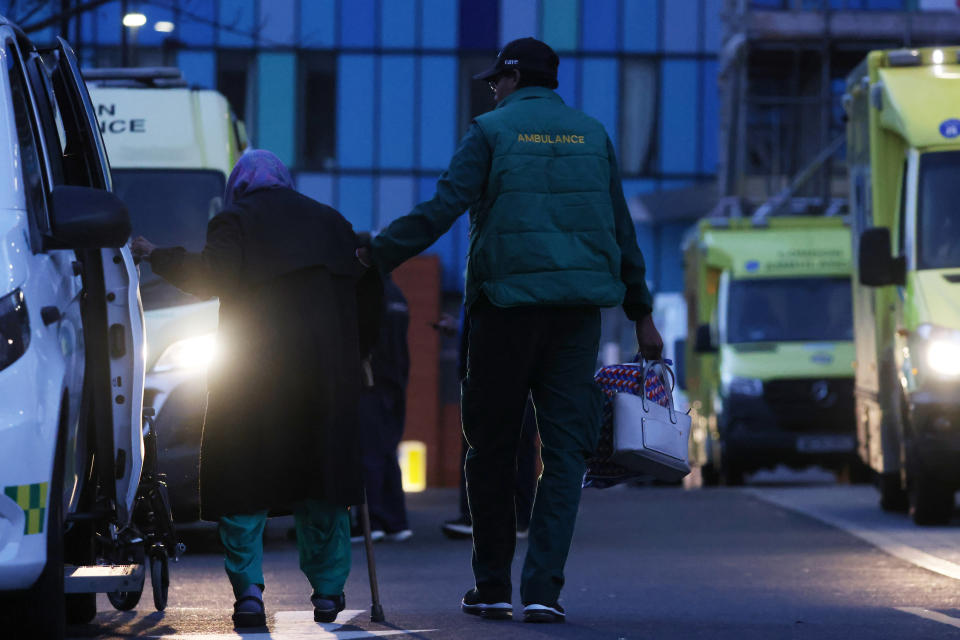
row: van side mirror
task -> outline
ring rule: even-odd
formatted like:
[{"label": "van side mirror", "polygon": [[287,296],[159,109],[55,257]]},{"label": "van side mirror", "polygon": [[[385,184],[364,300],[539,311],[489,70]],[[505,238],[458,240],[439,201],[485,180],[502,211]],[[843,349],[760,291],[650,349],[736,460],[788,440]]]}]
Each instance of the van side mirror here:
[{"label": "van side mirror", "polygon": [[685,363],[685,359],[686,339],[681,338],[676,340],[674,343],[673,355],[674,359],[677,387],[681,390],[686,390]]},{"label": "van side mirror", "polygon": [[87,187],[62,185],[53,189],[50,208],[51,232],[45,242],[45,249],[83,249],[116,248],[122,247],[129,239],[131,232],[131,225],[128,210],[121,200],[111,192]]},{"label": "van side mirror", "polygon": [[717,347],[713,342],[711,328],[709,324],[702,324],[697,327],[695,339],[695,352],[700,354],[713,353],[717,352]]},{"label": "van side mirror", "polygon": [[890,232],[888,228],[882,227],[875,227],[866,230],[861,234],[859,248],[859,277],[860,283],[866,286],[876,287],[890,285],[904,285],[906,280],[906,262],[904,257],[891,257],[891,247]]}]

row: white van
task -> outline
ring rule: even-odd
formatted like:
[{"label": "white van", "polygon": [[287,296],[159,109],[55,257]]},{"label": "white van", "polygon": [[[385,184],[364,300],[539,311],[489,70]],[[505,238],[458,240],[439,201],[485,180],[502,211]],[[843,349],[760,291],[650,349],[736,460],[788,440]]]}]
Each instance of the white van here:
[{"label": "white van", "polygon": [[[134,579],[80,584],[67,580],[72,595],[65,597],[65,564],[91,565],[96,553],[122,561],[118,532],[126,531],[135,508],[143,463],[142,408],[144,330],[135,267],[126,245],[131,229],[125,206],[112,194],[109,166],[94,112],[72,51],[62,39],[53,50],[39,52],[21,31],[0,16],[0,626],[5,633],[19,623],[26,630],[11,637],[61,638],[68,610],[75,619],[91,619],[96,612],[95,587],[111,590],[142,587],[143,571],[130,573]],[[106,542],[95,546],[96,534],[107,535]]]},{"label": "white van", "polygon": [[[125,68],[117,69],[89,69],[84,72],[112,165],[115,193],[129,206],[134,235],[143,235],[158,246],[181,246],[197,252],[205,245],[207,222],[220,211],[226,180],[246,143],[246,134],[223,95],[215,91],[189,88],[177,68]],[[197,520],[199,504],[198,483],[199,444],[206,396],[205,369],[213,353],[218,320],[218,301],[201,300],[184,293],[152,273],[148,264],[141,264],[141,292],[145,315],[148,349],[145,406],[155,409],[160,451],[160,465],[167,476],[174,515],[179,522]]]}]

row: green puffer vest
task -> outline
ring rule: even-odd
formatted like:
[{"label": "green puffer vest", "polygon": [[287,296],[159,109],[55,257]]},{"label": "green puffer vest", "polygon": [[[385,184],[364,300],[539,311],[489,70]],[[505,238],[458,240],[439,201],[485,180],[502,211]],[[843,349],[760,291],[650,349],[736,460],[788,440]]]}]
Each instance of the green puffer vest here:
[{"label": "green puffer vest", "polygon": [[597,120],[566,106],[557,94],[546,88],[530,87],[518,90],[502,101],[497,108],[474,119],[492,148],[492,164],[486,189],[479,203],[470,210],[470,242],[465,301],[468,308],[483,292],[495,306],[506,307],[537,305],[582,305],[608,307],[621,304],[626,290],[620,278],[621,255],[615,236],[614,216],[610,196],[610,175],[606,131]]}]

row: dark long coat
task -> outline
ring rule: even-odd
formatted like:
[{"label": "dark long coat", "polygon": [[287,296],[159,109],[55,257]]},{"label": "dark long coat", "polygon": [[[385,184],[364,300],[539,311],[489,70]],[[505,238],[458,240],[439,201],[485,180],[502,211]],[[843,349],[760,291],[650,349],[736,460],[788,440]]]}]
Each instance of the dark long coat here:
[{"label": "dark long coat", "polygon": [[350,224],[336,211],[287,188],[258,190],[235,201],[209,222],[206,245],[201,254],[191,254],[180,248],[155,250],[151,257],[153,271],[179,288],[202,297],[219,296],[220,302],[217,354],[208,373],[208,402],[202,436],[200,467],[201,517],[206,520],[267,509],[275,514],[288,513],[295,502],[310,497],[345,506],[362,503],[362,474],[357,409],[361,380],[361,353],[368,351],[376,337],[381,309],[382,286],[378,274],[364,270],[353,254],[357,240]]}]

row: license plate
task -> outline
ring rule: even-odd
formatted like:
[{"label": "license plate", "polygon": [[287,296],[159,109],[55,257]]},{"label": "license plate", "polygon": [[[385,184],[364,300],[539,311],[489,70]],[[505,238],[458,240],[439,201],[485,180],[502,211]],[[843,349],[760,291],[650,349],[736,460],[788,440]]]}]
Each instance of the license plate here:
[{"label": "license plate", "polygon": [[841,452],[852,451],[855,447],[854,437],[850,436],[801,436],[797,438],[797,450],[802,453],[818,453]]}]

